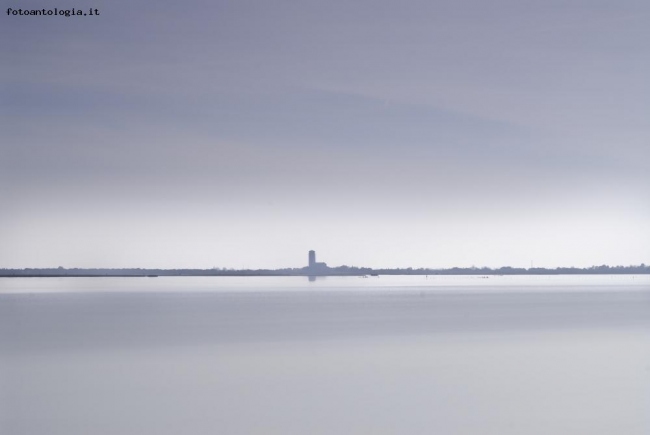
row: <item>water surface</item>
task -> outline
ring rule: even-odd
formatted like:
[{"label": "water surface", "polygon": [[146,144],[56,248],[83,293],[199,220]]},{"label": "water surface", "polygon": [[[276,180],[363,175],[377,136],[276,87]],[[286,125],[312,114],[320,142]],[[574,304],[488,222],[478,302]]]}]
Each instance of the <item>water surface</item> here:
[{"label": "water surface", "polygon": [[29,278],[0,279],[0,433],[15,434],[306,434],[473,434],[623,433],[632,435],[650,432],[650,276],[431,276],[329,277],[311,282],[302,277]]}]

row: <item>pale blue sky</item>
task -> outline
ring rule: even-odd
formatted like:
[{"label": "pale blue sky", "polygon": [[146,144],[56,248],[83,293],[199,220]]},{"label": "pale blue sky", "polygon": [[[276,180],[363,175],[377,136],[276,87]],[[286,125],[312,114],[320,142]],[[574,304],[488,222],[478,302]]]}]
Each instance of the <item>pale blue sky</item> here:
[{"label": "pale blue sky", "polygon": [[[0,267],[302,267],[311,248],[330,264],[407,267],[496,266],[577,266],[650,263],[650,6],[646,1],[378,1],[182,2],[61,0],[55,7],[100,8],[99,18],[2,16],[2,122],[0,129]],[[36,3],[2,0],[5,7],[44,7]]]}]

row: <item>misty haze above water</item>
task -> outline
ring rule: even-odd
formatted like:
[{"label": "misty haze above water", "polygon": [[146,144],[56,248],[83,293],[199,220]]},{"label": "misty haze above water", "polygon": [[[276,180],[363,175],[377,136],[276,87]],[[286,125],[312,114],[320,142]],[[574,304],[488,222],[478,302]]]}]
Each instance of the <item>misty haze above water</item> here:
[{"label": "misty haze above water", "polygon": [[542,433],[647,434],[650,426],[650,276],[382,277],[330,277],[310,282],[305,277],[115,278],[62,278],[0,279],[0,432],[11,434],[126,434],[223,433],[260,434],[341,433],[429,434],[434,433],[528,434]]}]

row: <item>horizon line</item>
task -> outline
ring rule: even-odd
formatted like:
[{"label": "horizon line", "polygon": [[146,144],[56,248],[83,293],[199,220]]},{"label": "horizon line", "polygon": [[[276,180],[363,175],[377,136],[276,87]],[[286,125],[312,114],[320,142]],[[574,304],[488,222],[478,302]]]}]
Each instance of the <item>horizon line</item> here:
[{"label": "horizon line", "polygon": [[[323,266],[327,270],[346,270],[350,269],[361,270],[396,271],[440,271],[463,270],[474,271],[489,270],[493,271],[500,270],[559,270],[563,269],[580,270],[615,269],[647,268],[650,269],[650,266],[642,262],[638,264],[620,265],[614,265],[605,264],[582,267],[571,266],[541,267],[536,266],[530,267],[498,266],[499,267],[477,266],[425,267],[379,267],[357,266],[339,265],[341,266]],[[238,268],[216,267],[207,268],[189,267],[77,267],[72,267],[57,266],[53,267],[6,267],[0,268],[0,271],[51,270],[105,270],[109,271],[128,270],[141,270],[178,271],[232,272],[277,271],[275,272],[309,270],[310,266],[271,268]]]}]

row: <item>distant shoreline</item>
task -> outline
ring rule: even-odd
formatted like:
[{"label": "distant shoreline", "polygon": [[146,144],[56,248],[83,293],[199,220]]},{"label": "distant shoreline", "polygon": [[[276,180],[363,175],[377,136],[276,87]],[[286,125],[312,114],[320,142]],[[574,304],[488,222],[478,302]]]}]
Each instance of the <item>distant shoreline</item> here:
[{"label": "distant shoreline", "polygon": [[521,268],[504,267],[496,269],[486,268],[415,269],[410,268],[402,269],[374,269],[370,268],[341,266],[315,271],[304,268],[270,270],[271,269],[248,269],[240,270],[218,269],[87,269],[76,268],[72,269],[56,268],[0,269],[0,277],[6,278],[21,277],[25,278],[84,277],[132,277],[195,276],[199,277],[238,276],[242,277],[261,276],[269,277],[276,276],[368,276],[391,275],[458,275],[481,276],[520,275],[625,275],[650,274],[650,266],[643,264],[637,266],[593,266],[589,268],[558,268],[554,269],[538,268],[525,269]]}]

